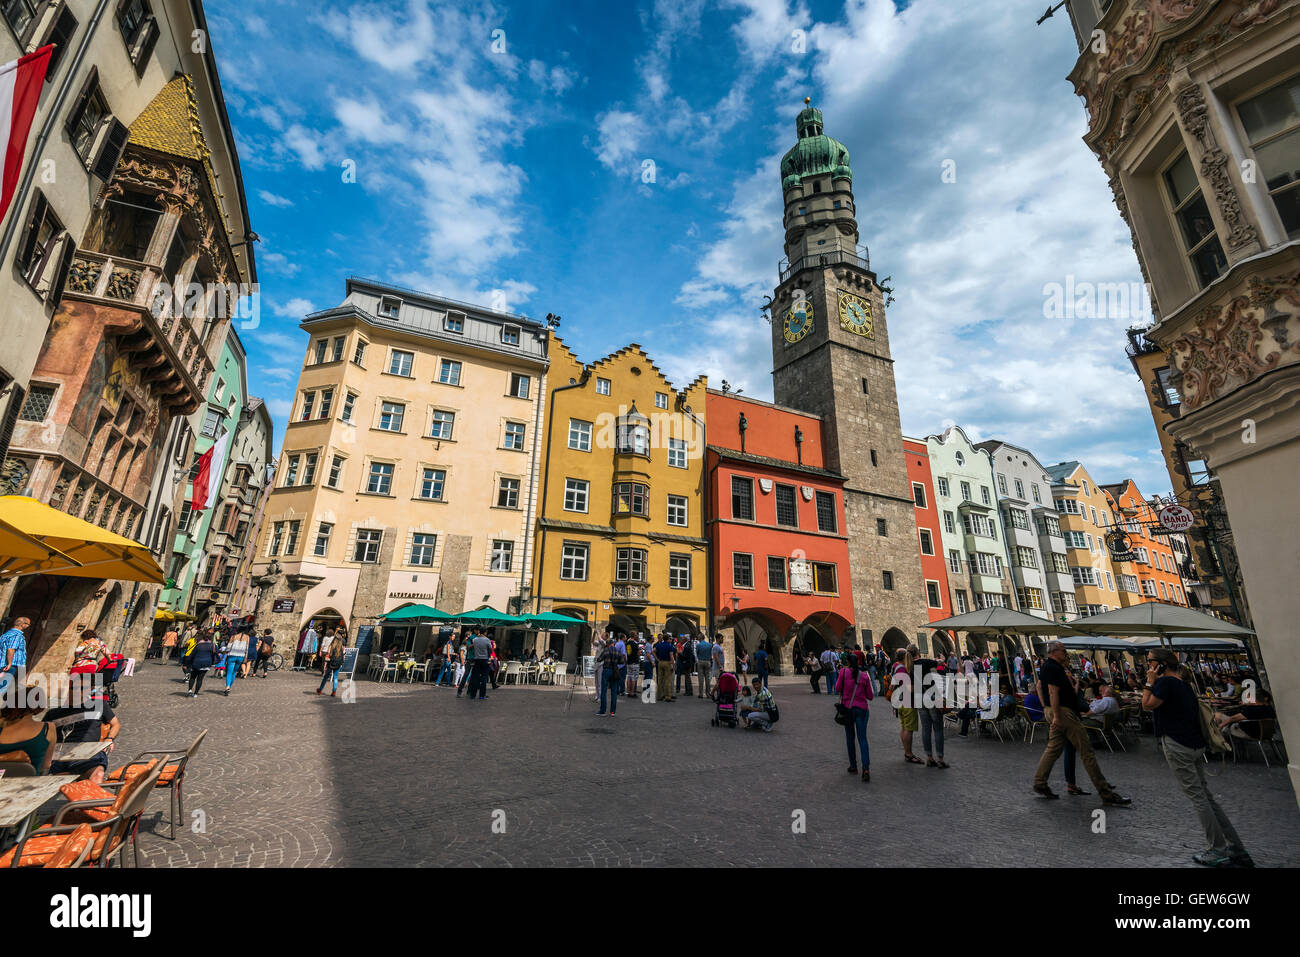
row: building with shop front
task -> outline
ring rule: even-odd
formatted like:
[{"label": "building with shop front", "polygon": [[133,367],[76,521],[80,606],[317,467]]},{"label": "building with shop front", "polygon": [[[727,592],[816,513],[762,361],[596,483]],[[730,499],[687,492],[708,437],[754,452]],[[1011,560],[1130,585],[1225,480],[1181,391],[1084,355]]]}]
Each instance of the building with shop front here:
[{"label": "building with shop front", "polygon": [[[902,442],[913,499],[923,583],[929,620],[934,621],[953,616],[952,596],[949,584],[948,565],[943,546],[942,520],[936,498],[928,446],[924,440],[904,437]],[[955,649],[954,636],[942,631],[934,631],[935,652],[944,652]]]},{"label": "building with shop front", "polygon": [[704,517],[706,384],[702,377],[681,390],[674,386],[635,343],[586,366],[554,335],[550,341],[550,389],[546,402],[533,576],[533,612],[553,611],[585,622],[566,635],[562,654],[573,664],[588,650],[593,632],[701,634],[708,624],[708,546]]},{"label": "building with shop front", "polygon": [[534,320],[368,280],[350,278],[342,304],[304,318],[306,351],[253,564],[253,577],[260,590],[256,619],[281,635],[296,635],[309,622],[348,629],[349,636],[397,607],[419,601],[453,613],[486,606],[505,612],[518,607],[527,587],[547,369],[547,328]]},{"label": "building with shop front", "polygon": [[241,618],[256,613],[258,589],[253,580],[252,567],[257,558],[256,545],[260,539],[274,476],[273,425],[268,409],[262,399],[252,396],[237,425],[231,447],[232,465],[227,474],[227,486],[222,497],[222,510],[213,544],[218,551],[209,561],[208,584],[213,589],[213,609],[232,618]]},{"label": "building with shop front", "polygon": [[[1292,485],[1278,478],[1300,474],[1300,179],[1295,158],[1300,148],[1300,0],[1189,0],[1177,4],[1152,0],[1070,0],[1070,11],[1079,41],[1079,56],[1069,76],[1088,113],[1084,140],[1099,158],[1132,236],[1139,265],[1151,287],[1155,322],[1144,334],[1164,355],[1180,413],[1164,427],[1219,482],[1243,579],[1249,588],[1251,617],[1276,703],[1283,736],[1300,741],[1300,668],[1291,637],[1300,609],[1293,570],[1300,565],[1300,539],[1294,534]],[[1300,796],[1300,762],[1288,766]],[[1095,30],[1107,37],[1105,45],[1092,42]],[[1223,528],[1209,529],[1221,541]]]},{"label": "building with shop front", "polygon": [[[199,3],[120,4],[100,20],[90,2],[7,4],[2,11],[10,26],[0,29],[0,61],[15,57],[14,36],[29,46],[54,21],[63,46],[38,110],[24,171],[0,236],[0,302],[7,343],[3,359],[11,384],[4,422],[4,486],[148,546],[160,565],[166,566],[181,483],[173,482],[174,470],[190,468],[192,443],[181,423],[204,404],[233,309],[227,289],[256,281],[239,164],[209,40],[196,49],[192,33],[207,30]],[[63,668],[81,631],[92,627],[129,654],[141,655],[151,633],[160,585],[32,574],[0,589],[4,617],[29,616],[29,660],[33,668]],[[52,183],[30,174],[48,158],[60,172]],[[167,293],[193,284],[200,293],[180,299]],[[25,11],[39,14],[22,24]]]},{"label": "building with shop front", "polygon": [[994,607],[1017,608],[1014,585],[996,497],[992,461],[989,452],[974,445],[960,426],[952,426],[940,434],[925,437],[935,488],[935,499],[941,531],[942,555],[946,563],[953,613],[959,615],[973,610]]},{"label": "building with shop front", "polygon": [[1018,607],[1020,611],[1048,619],[1065,620],[1077,617],[1078,611],[1063,531],[1051,492],[1052,478],[1032,453],[1025,449],[1002,441],[994,440],[976,444],[990,455],[994,473],[995,489]]},{"label": "building with shop front", "polygon": [[745,397],[709,389],[706,400],[709,445],[705,464],[707,491],[705,518],[712,557],[710,600],[714,632],[722,634],[728,662],[742,649],[750,654],[761,646],[770,654],[775,669],[792,674],[792,656],[856,643],[856,637],[848,634],[854,609],[843,503],[844,478],[826,468],[821,419],[815,416]]},{"label": "building with shop front", "polygon": [[1121,528],[1128,538],[1130,559],[1118,562],[1112,557],[1115,572],[1122,580],[1120,589],[1121,607],[1151,601],[1159,601],[1188,606],[1187,593],[1170,536],[1160,527],[1157,509],[1146,500],[1132,478],[1119,483],[1106,485],[1102,488],[1111,501],[1113,522]]}]

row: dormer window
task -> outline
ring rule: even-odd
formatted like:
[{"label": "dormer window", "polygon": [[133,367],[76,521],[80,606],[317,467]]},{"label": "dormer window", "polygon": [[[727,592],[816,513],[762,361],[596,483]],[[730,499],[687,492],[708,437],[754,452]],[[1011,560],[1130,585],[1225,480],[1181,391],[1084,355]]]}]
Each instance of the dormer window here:
[{"label": "dormer window", "polygon": [[502,327],[502,343],[509,345],[519,345],[520,339],[520,328],[516,326],[507,325]]},{"label": "dormer window", "polygon": [[402,303],[401,300],[395,297],[383,296],[380,300],[378,310],[378,315],[383,318],[395,320],[399,317],[400,309]]},{"label": "dormer window", "polygon": [[444,327],[446,331],[458,334],[462,334],[464,330],[464,315],[460,313],[448,312],[445,318]]}]

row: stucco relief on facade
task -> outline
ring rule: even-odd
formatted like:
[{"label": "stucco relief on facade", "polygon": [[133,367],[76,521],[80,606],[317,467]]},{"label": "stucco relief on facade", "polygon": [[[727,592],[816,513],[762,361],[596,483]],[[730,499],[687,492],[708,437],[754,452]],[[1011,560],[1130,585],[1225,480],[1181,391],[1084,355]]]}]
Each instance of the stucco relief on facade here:
[{"label": "stucco relief on facade", "polygon": [[1247,222],[1235,187],[1227,171],[1229,159],[1227,153],[1218,146],[1208,122],[1208,109],[1201,87],[1191,83],[1178,91],[1175,100],[1181,123],[1186,130],[1194,136],[1203,151],[1200,164],[1201,177],[1210,183],[1218,207],[1228,228],[1227,242],[1230,248],[1236,249],[1256,241],[1257,235],[1254,226]]},{"label": "stucco relief on facade", "polygon": [[[1206,308],[1193,322],[1194,328],[1175,339],[1169,348],[1181,374],[1183,405],[1190,411],[1200,407],[1288,361],[1295,361],[1288,353],[1300,356],[1300,271],[1291,275],[1269,278],[1251,277],[1247,294],[1234,297],[1225,305]],[[1290,306],[1290,313],[1279,309],[1280,303]]]}]

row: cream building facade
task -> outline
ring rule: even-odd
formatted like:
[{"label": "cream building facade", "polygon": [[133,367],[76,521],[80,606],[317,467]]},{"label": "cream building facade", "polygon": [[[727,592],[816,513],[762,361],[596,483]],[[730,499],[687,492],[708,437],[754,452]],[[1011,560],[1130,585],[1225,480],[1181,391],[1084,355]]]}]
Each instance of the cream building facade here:
[{"label": "cream building facade", "polygon": [[1300,797],[1300,765],[1293,753],[1300,736],[1300,663],[1293,636],[1300,600],[1293,578],[1300,563],[1300,536],[1295,535],[1294,478],[1300,470],[1300,163],[1300,0],[1069,0],[1081,54],[1068,77],[1085,103],[1088,127],[1084,138],[1109,176],[1119,211],[1131,229],[1139,264],[1151,287],[1155,321],[1146,336],[1165,354],[1180,413],[1165,429],[1219,480],[1253,619],[1284,737],[1294,745],[1288,771]]},{"label": "cream building facade", "polygon": [[455,612],[488,605],[499,611],[518,611],[529,584],[541,413],[545,396],[549,329],[536,321],[354,277],[341,306],[308,316],[301,325],[310,339],[258,544],[253,574],[261,589],[257,619],[284,635],[313,620],[328,626],[345,624],[350,635],[394,608],[417,601]]}]

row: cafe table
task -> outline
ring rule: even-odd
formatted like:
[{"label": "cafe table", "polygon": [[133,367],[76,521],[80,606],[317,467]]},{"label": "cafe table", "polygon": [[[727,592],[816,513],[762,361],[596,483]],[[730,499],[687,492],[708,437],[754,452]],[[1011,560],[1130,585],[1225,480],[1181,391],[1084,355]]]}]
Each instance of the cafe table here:
[{"label": "cafe table", "polygon": [[85,761],[93,758],[110,747],[112,742],[108,740],[102,740],[97,742],[75,742],[59,743],[54,746],[54,761]]},{"label": "cafe table", "polygon": [[[33,814],[44,804],[58,794],[61,787],[78,779],[76,774],[0,778],[0,829],[17,828],[14,844],[20,844],[26,839]],[[15,855],[11,866],[17,866],[19,855]]]}]

